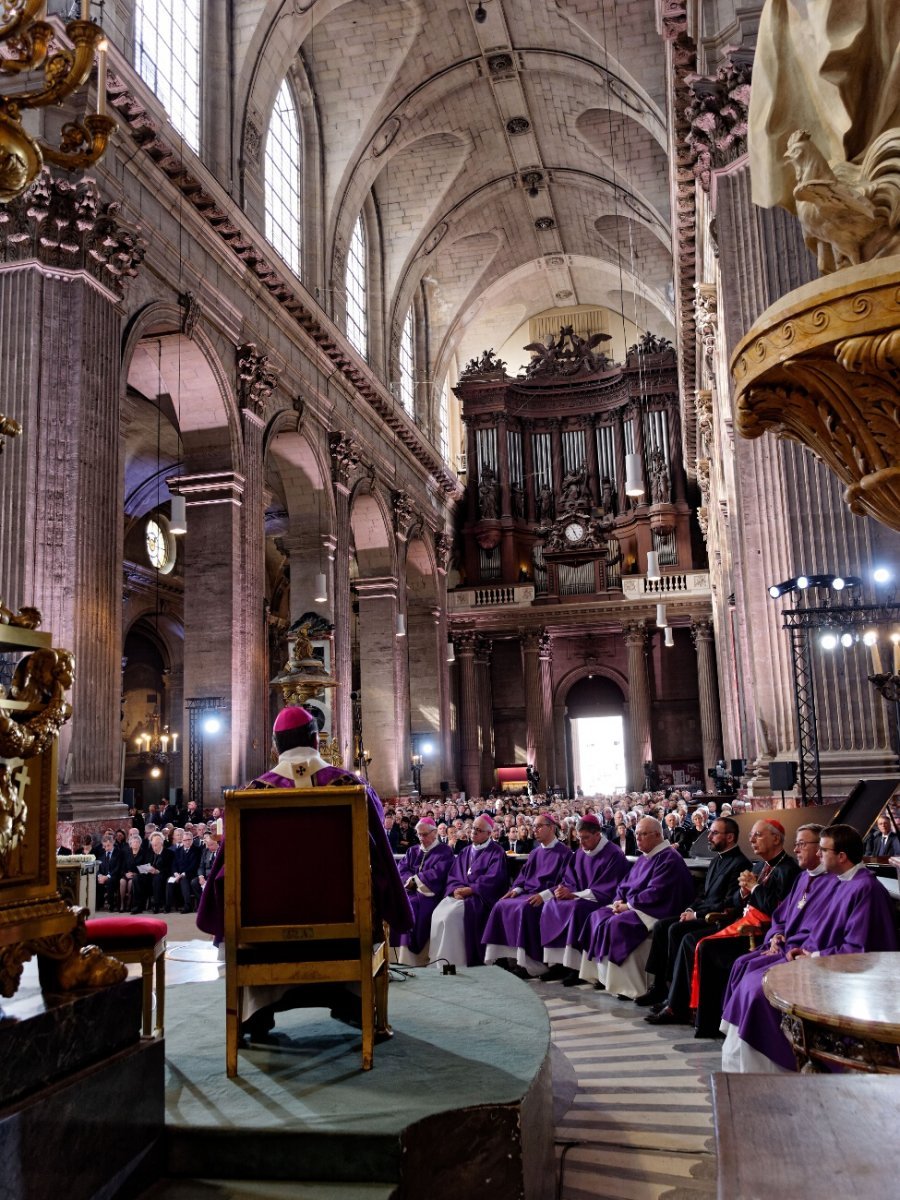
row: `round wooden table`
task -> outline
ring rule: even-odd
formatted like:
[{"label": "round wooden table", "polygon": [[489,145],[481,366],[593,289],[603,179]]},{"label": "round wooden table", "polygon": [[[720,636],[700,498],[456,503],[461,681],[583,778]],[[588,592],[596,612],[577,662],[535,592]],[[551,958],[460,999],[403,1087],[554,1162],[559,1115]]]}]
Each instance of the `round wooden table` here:
[{"label": "round wooden table", "polygon": [[900,1073],[900,952],[876,953],[802,958],[770,968],[763,980],[764,991],[771,1004],[783,1013],[782,1028],[792,1045],[800,1071],[823,1071],[833,1064],[848,1070],[881,1073]]}]

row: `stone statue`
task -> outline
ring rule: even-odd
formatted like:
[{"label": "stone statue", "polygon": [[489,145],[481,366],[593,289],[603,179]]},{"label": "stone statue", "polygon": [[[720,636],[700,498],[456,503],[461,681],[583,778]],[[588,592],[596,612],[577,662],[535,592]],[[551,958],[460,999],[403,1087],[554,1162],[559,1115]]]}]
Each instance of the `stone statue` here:
[{"label": "stone statue", "polygon": [[613,488],[611,479],[607,476],[603,476],[601,483],[600,508],[604,514],[612,514],[614,507]]},{"label": "stone statue", "polygon": [[582,463],[578,468],[570,470],[563,478],[560,497],[560,512],[579,510],[590,507],[585,468]]},{"label": "stone statue", "polygon": [[670,484],[668,468],[660,450],[656,449],[651,453],[649,464],[651,503],[655,504],[666,503],[670,502]]},{"label": "stone statue", "polygon": [[521,519],[525,519],[525,490],[521,483],[513,483],[511,489],[511,500],[512,514],[514,518]]},{"label": "stone statue", "polygon": [[537,499],[537,519],[540,524],[544,524],[553,520],[554,512],[553,495],[549,485],[545,483],[540,488]]},{"label": "stone statue", "polygon": [[499,487],[493,470],[486,466],[482,468],[479,490],[480,511],[482,519],[496,519],[498,515],[498,507]]},{"label": "stone statue", "polygon": [[780,205],[797,214],[823,272],[896,252],[900,249],[900,5],[894,0],[768,0],[759,25],[749,112],[749,143],[754,202],[765,207]]}]

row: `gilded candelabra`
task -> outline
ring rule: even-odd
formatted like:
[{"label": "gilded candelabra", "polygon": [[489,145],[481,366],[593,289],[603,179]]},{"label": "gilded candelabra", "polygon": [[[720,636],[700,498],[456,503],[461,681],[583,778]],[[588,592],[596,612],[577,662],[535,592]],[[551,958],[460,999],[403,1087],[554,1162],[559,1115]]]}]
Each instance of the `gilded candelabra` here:
[{"label": "gilded candelabra", "polygon": [[[100,160],[117,123],[105,113],[107,45],[101,28],[90,20],[90,0],[81,1],[81,17],[65,25],[71,47],[60,46],[49,53],[55,29],[43,18],[47,0],[0,0],[0,76],[12,77],[15,82],[9,91],[0,90],[0,200],[7,202],[22,194],[37,176],[45,162],[71,170],[83,170]],[[22,123],[22,110],[58,105],[87,81],[96,53],[98,62],[97,111],[62,125],[60,147],[52,147],[26,131]],[[24,77],[42,69],[44,78],[30,91]]]}]

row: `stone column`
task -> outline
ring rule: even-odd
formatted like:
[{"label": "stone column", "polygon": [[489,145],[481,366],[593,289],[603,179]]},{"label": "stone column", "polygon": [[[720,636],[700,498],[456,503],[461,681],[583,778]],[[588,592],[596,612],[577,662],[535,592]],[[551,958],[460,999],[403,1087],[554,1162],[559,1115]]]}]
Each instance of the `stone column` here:
[{"label": "stone column", "polygon": [[722,754],[721,724],[716,670],[713,626],[711,620],[697,620],[691,624],[691,635],[696,649],[699,692],[699,702],[703,751],[703,779],[708,779],[708,769],[715,766]]},{"label": "stone column", "polygon": [[542,717],[545,745],[545,760],[546,776],[542,781],[543,788],[547,788],[552,784],[557,783],[556,742],[554,723],[552,673],[552,645],[550,636],[546,633],[540,638],[539,651],[539,659]]},{"label": "stone column", "polygon": [[543,648],[545,636],[543,631],[536,633],[525,633],[522,638],[523,668],[525,695],[526,737],[526,758],[540,773],[542,790],[547,784],[547,733],[545,729],[542,678],[540,655]]},{"label": "stone column", "polygon": [[476,796],[480,793],[481,764],[480,730],[475,660],[476,634],[467,632],[456,637],[456,658],[459,670],[459,714],[462,784],[467,796]]},{"label": "stone column", "polygon": [[[223,731],[205,744],[203,808],[220,804],[221,788],[244,782],[244,741],[247,725],[248,683],[248,664],[244,661],[245,645],[243,625],[246,589],[242,577],[242,512],[244,476],[231,470],[192,473],[189,461],[178,481],[178,492],[186,498],[189,534],[184,538],[184,699],[221,698],[227,709],[223,714]],[[183,785],[187,796],[189,785],[188,713],[181,723],[185,741]],[[263,718],[267,713],[267,705],[262,708]]]},{"label": "stone column", "polygon": [[494,784],[494,765],[493,711],[491,673],[491,654],[492,646],[490,640],[478,638],[474,657],[478,700],[478,716],[480,731],[481,752],[480,783],[479,794],[486,796]]},{"label": "stone column", "polygon": [[644,763],[652,760],[650,696],[646,661],[647,631],[643,622],[634,622],[623,626],[627,652],[627,664],[629,687],[629,719],[628,738],[629,790],[642,790],[644,785]]},{"label": "stone column", "polygon": [[28,195],[3,206],[7,234],[0,244],[0,343],[3,349],[3,391],[0,411],[23,425],[24,435],[6,445],[0,472],[0,587],[8,607],[37,606],[55,644],[74,651],[76,665],[72,720],[60,733],[59,819],[96,826],[119,812],[122,748],[120,725],[122,630],[123,459],[120,428],[122,311],[119,303],[127,277],[136,275],[143,256],[143,243],[104,203],[93,180],[53,180],[43,175]]},{"label": "stone column", "polygon": [[236,741],[237,770],[236,779],[241,782],[247,781],[267,769],[271,731],[267,728],[270,692],[268,679],[267,624],[263,598],[265,594],[265,505],[263,495],[263,458],[262,443],[265,426],[265,405],[258,405],[255,410],[242,409],[244,442],[244,489],[241,508],[241,575],[240,656],[245,676],[245,686],[233,696],[231,728]]},{"label": "stone column", "polygon": [[[356,589],[359,600],[360,684],[362,704],[362,721],[365,744],[372,756],[369,772],[371,784],[385,801],[394,800],[409,787],[409,758],[403,758],[404,746],[408,746],[408,691],[402,691],[406,676],[407,639],[396,638],[396,619],[398,610],[397,581],[393,576],[357,580]],[[398,719],[398,707],[405,712],[405,721]]]},{"label": "stone column", "polygon": [[448,620],[447,570],[452,546],[452,538],[447,534],[440,532],[435,535],[435,552],[437,567],[437,606],[436,615],[438,642],[437,672],[439,695],[439,728],[441,772],[438,780],[446,780],[455,788],[456,775],[453,741],[451,670],[448,660],[449,627]]},{"label": "stone column", "polygon": [[334,696],[335,734],[343,754],[344,765],[353,769],[354,737],[351,697],[352,683],[352,631],[350,585],[350,567],[351,545],[350,510],[351,480],[360,463],[358,448],[350,436],[341,432],[330,434],[329,445],[332,467],[332,480],[335,510],[334,559],[330,594],[334,624],[334,674],[339,683]]}]

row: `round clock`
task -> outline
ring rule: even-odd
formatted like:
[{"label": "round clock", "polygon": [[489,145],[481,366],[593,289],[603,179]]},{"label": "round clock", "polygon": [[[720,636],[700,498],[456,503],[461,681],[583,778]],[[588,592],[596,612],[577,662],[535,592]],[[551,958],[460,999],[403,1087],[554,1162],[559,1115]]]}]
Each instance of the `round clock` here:
[{"label": "round clock", "polygon": [[167,542],[164,532],[159,523],[151,517],[146,523],[145,539],[146,551],[151,564],[155,568],[161,570],[167,565],[169,556]]},{"label": "round clock", "polygon": [[564,528],[564,535],[566,539],[570,544],[574,544],[582,540],[585,534],[584,526],[578,522],[571,522]]}]

